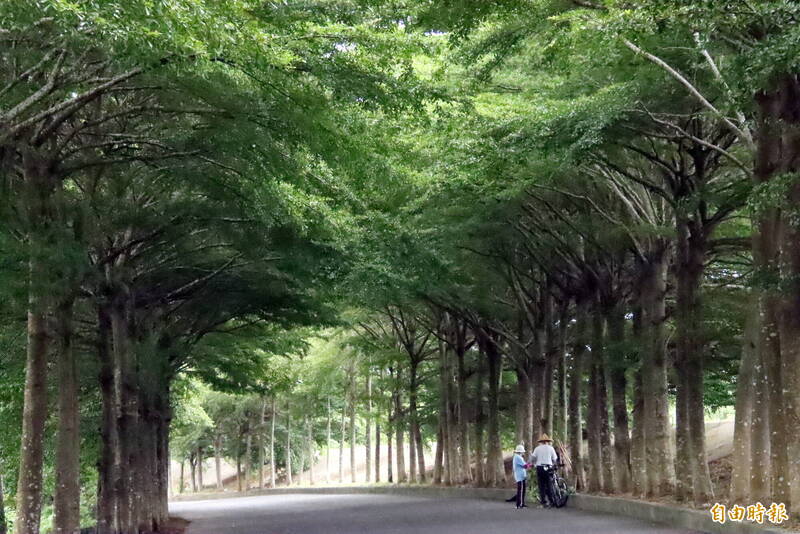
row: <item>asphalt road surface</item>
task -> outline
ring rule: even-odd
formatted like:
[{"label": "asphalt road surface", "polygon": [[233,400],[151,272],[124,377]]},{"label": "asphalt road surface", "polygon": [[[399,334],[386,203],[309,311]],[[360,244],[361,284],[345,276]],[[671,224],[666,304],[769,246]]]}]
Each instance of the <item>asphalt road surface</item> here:
[{"label": "asphalt road surface", "polygon": [[362,494],[320,495],[286,494],[174,503],[169,507],[172,514],[191,521],[186,534],[425,534],[512,534],[532,533],[555,534],[625,534],[629,533],[694,534],[694,531],[670,528],[633,519],[592,513],[567,508],[558,510],[533,507],[518,510],[510,503],[463,499],[437,499],[420,497]]}]

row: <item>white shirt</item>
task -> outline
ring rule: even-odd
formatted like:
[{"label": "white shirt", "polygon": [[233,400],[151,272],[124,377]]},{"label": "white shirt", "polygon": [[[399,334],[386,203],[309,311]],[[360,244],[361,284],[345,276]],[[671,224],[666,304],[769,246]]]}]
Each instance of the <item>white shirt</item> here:
[{"label": "white shirt", "polygon": [[557,455],[555,450],[550,444],[540,444],[532,452],[530,460],[535,466],[554,465],[557,463]]}]

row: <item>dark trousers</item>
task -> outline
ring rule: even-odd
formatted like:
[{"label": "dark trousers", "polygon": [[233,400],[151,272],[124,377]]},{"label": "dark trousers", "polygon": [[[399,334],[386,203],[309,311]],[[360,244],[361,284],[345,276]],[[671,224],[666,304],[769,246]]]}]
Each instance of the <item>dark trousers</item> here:
[{"label": "dark trousers", "polygon": [[516,503],[517,507],[521,507],[525,505],[525,494],[527,489],[525,480],[516,482],[517,491],[516,498]]},{"label": "dark trousers", "polygon": [[545,504],[547,499],[552,505],[553,500],[550,494],[550,476],[547,467],[543,466],[536,466],[539,493],[539,497],[541,504]]}]

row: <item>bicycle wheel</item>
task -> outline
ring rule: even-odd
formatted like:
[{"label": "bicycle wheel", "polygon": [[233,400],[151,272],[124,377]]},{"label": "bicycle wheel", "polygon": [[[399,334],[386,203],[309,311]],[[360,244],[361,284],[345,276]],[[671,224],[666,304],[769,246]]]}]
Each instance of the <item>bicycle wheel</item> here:
[{"label": "bicycle wheel", "polygon": [[560,508],[566,505],[569,495],[567,486],[565,480],[559,477],[556,481],[554,485],[554,503],[557,508]]}]

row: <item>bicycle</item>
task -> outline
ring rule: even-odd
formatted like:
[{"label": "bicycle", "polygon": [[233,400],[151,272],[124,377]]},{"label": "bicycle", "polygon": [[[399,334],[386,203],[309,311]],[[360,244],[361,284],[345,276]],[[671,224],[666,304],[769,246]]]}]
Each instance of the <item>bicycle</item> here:
[{"label": "bicycle", "polygon": [[565,506],[569,497],[569,490],[566,481],[559,475],[558,470],[559,467],[563,467],[563,463],[555,466],[550,467],[546,470],[549,476],[549,491],[552,501],[552,505],[557,508],[561,508]]}]

